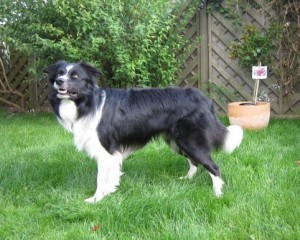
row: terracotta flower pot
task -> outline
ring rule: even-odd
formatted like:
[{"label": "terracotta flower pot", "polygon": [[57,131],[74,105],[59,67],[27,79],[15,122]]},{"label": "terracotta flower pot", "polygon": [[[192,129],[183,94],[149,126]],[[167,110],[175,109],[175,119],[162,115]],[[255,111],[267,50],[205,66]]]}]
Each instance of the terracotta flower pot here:
[{"label": "terracotta flower pot", "polygon": [[256,130],[262,129],[268,126],[270,117],[270,103],[268,102],[259,102],[255,105],[250,102],[234,102],[228,104],[228,115],[230,123],[230,124],[235,125],[240,125],[242,128]]}]

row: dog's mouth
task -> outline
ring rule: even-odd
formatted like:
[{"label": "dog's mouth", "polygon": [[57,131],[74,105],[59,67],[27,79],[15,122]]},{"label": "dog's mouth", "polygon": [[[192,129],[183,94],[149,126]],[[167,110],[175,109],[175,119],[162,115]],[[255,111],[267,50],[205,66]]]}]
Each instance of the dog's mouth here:
[{"label": "dog's mouth", "polygon": [[76,98],[78,95],[78,91],[77,91],[74,89],[72,89],[68,90],[63,88],[59,88],[58,90],[57,88],[58,93],[58,95],[57,93],[58,98]]}]

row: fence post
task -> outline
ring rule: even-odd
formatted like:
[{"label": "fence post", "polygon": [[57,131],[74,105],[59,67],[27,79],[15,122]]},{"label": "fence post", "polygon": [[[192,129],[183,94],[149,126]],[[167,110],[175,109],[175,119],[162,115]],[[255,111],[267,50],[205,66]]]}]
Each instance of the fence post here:
[{"label": "fence post", "polygon": [[29,110],[30,110],[34,109],[33,110],[37,111],[37,83],[34,81],[30,81],[29,86]]},{"label": "fence post", "polygon": [[200,50],[199,58],[200,62],[200,83],[198,84],[200,89],[204,89],[204,84],[202,83],[205,83],[209,81],[209,44],[208,23],[208,15],[207,11],[205,6],[205,8],[199,10],[200,18],[199,16],[200,26],[200,35],[201,39]]},{"label": "fence post", "polygon": [[[33,78],[35,78],[33,74],[31,73],[29,73],[29,86],[28,84],[29,92],[29,107],[28,105],[29,110],[32,110],[37,111],[38,103],[38,88],[37,81]],[[29,66],[33,67],[34,66],[33,62],[35,61],[32,59],[31,59],[29,61]]]}]

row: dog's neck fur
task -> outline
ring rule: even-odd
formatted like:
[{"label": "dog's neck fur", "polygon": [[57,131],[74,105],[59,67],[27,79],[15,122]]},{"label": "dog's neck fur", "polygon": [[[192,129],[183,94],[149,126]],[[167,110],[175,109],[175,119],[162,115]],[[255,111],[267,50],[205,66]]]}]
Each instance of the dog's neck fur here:
[{"label": "dog's neck fur", "polygon": [[73,126],[75,122],[78,118],[78,114],[77,107],[74,101],[67,99],[63,99],[62,101],[61,99],[58,109],[58,116],[59,114],[58,120],[63,127],[70,132],[73,132]]},{"label": "dog's neck fur", "polygon": [[79,117],[78,107],[74,101],[69,99],[65,99],[61,100],[59,106],[58,111],[59,115],[58,120],[63,127],[70,132],[72,132],[74,136],[74,141],[76,146],[79,151],[85,149],[88,153],[92,157],[94,157],[92,153],[86,148],[93,134],[97,133],[96,129],[100,121],[102,116],[103,106],[104,106],[106,97],[105,92],[103,92],[101,102],[101,104],[95,111],[88,115],[82,116],[84,117]]}]

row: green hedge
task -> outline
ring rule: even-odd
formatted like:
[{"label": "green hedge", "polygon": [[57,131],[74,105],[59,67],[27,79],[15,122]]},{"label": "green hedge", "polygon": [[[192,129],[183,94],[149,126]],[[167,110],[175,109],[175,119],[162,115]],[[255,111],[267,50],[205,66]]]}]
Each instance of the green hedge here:
[{"label": "green hedge", "polygon": [[187,46],[187,40],[183,36],[184,18],[178,19],[178,10],[185,1],[158,0],[154,1],[144,0],[89,0],[51,0],[47,1],[41,0],[30,0],[18,1],[4,0],[0,12],[1,24],[1,29],[4,40],[7,44],[24,52],[37,59],[35,68],[39,73],[41,68],[57,60],[64,59],[68,61],[86,61],[103,70],[104,75],[100,84],[117,87],[136,86],[163,86],[168,85],[175,81],[180,64],[177,55],[180,50]]}]

